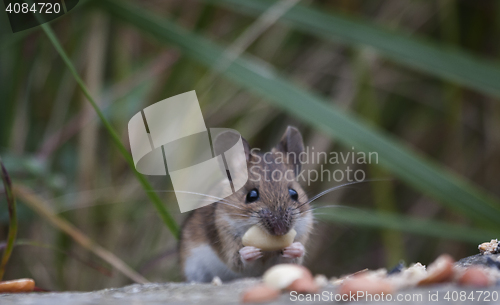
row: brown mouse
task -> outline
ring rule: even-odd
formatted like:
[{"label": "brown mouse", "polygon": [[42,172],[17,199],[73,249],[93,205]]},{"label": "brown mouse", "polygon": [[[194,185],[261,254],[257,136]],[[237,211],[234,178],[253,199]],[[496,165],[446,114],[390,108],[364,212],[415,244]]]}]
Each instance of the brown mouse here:
[{"label": "brown mouse", "polygon": [[[272,265],[283,263],[302,263],[305,253],[305,248],[313,223],[313,217],[305,192],[294,178],[300,170],[299,156],[304,150],[303,138],[295,127],[288,127],[278,145],[270,152],[263,154],[252,152],[247,142],[243,141],[247,160],[248,180],[244,186],[229,197],[191,212],[183,225],[179,247],[181,268],[186,281],[209,282],[216,276],[225,281],[243,277],[261,276]],[[297,233],[293,244],[280,251],[262,251],[256,247],[243,246],[242,237],[247,230],[254,225],[258,225],[272,235],[284,235],[293,228]]]}]

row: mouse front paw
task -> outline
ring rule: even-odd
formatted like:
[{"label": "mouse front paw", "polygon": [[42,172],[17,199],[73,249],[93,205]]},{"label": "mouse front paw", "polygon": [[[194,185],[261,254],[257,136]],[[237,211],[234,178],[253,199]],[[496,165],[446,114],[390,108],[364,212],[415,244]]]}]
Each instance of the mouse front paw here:
[{"label": "mouse front paw", "polygon": [[305,253],[305,249],[301,242],[294,242],[289,246],[283,249],[283,257],[288,258],[298,258],[303,257]]},{"label": "mouse front paw", "polygon": [[262,257],[262,253],[260,249],[252,246],[245,246],[239,250],[240,255],[242,262],[246,263],[254,261]]}]

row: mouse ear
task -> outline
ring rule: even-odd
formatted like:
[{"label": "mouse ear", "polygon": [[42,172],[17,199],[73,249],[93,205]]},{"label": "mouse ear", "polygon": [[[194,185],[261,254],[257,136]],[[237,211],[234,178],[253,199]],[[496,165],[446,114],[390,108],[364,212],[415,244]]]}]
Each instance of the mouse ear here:
[{"label": "mouse ear", "polygon": [[304,151],[304,145],[302,136],[299,130],[292,126],[288,126],[287,129],[275,149],[283,153],[285,160],[287,160],[288,164],[293,165],[294,171],[296,176],[300,172],[302,163],[300,159],[301,153],[305,152]]},{"label": "mouse ear", "polygon": [[244,149],[245,154],[247,163],[249,162],[252,156],[251,153],[249,144],[245,138],[241,137],[242,142]]},{"label": "mouse ear", "polygon": [[[220,171],[227,175],[228,180],[235,184],[234,187],[238,187],[236,185],[241,185],[238,189],[246,182],[247,176],[245,173],[243,182],[242,177],[238,172],[247,169],[247,164],[249,163],[250,151],[248,143],[239,133],[234,130],[221,128],[211,128],[210,130],[213,141],[212,140],[213,151],[215,156],[219,156],[222,155],[222,158],[217,158]],[[241,147],[234,146],[239,143],[240,138],[243,147],[245,159],[242,158],[241,151]]]},{"label": "mouse ear", "polygon": [[222,132],[218,133],[215,137],[213,143],[215,156],[221,154],[229,149],[241,138],[244,149],[247,163],[250,158],[250,148],[248,142],[236,132],[232,130],[228,129]]},{"label": "mouse ear", "polygon": [[251,157],[251,153],[249,144],[245,138],[241,137],[244,148],[245,153],[246,157],[246,160],[248,163]]}]

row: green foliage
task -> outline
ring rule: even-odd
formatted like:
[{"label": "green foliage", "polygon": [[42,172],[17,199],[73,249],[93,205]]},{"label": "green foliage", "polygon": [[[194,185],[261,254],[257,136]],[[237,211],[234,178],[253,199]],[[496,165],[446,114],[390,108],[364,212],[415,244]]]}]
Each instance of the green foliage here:
[{"label": "green foliage", "polygon": [[344,224],[350,224],[362,227],[373,228],[382,228],[420,235],[428,236],[450,240],[455,240],[468,242],[473,244],[477,244],[489,239],[499,233],[493,230],[485,230],[467,227],[426,219],[421,219],[399,215],[398,214],[368,210],[337,207],[326,210],[322,210],[316,217],[320,220]]},{"label": "green foliage", "polygon": [[113,140],[113,142],[127,162],[131,169],[151,200],[165,224],[177,239],[179,235],[179,228],[176,222],[172,217],[162,201],[156,193],[151,185],[144,176],[135,170],[135,167],[131,156],[119,138],[118,134],[116,132],[97,105],[83,81],[78,74],[71,61],[66,54],[55,35],[48,24],[42,24],[41,26],[63,60],[83,92],[88,101],[89,101]]},{"label": "green foliage", "polygon": [[[343,111],[315,93],[307,91],[293,84],[264,66],[249,58],[240,57],[220,73],[250,91],[264,97],[273,104],[341,141],[346,145],[352,145],[357,149],[368,153],[377,152],[380,159],[380,164],[417,189],[438,199],[444,204],[473,218],[495,225],[500,217],[500,205],[499,200],[485,193],[462,178],[457,176],[405,147],[405,145],[379,130],[369,126],[353,114]],[[184,54],[200,62],[213,68],[224,53],[224,48],[182,28],[178,25],[139,8],[120,1],[104,0],[95,3],[106,8],[109,13],[129,23],[162,42],[180,47]]]},{"label": "green foliage", "polygon": [[[26,186],[50,207],[54,217],[77,229],[150,281],[180,280],[176,254],[178,225],[186,217],[178,212],[173,193],[151,191],[172,187],[168,177],[145,177],[134,171],[127,145],[127,122],[135,113],[160,100],[195,88],[207,126],[236,128],[253,146],[266,150],[275,145],[288,124],[302,131],[306,145],[328,152],[377,152],[380,164],[352,165],[368,173],[366,183],[342,187],[318,200],[317,219],[306,263],[313,271],[335,276],[373,266],[389,266],[400,259],[429,263],[437,254],[452,250],[455,259],[478,252],[474,244],[498,237],[500,161],[500,102],[500,71],[498,64],[500,25],[497,18],[500,4],[491,0],[471,2],[448,0],[439,2],[406,0],[340,1],[302,2],[282,12],[268,10],[279,2],[272,0],[137,1],[84,0],[69,14],[34,30],[11,34],[4,16],[0,16],[0,153],[16,186]],[[30,205],[19,205],[19,237],[58,249],[57,256],[39,247],[20,248],[11,256],[5,278],[32,276],[40,287],[52,290],[91,290],[131,283],[116,271],[111,280],[89,267],[97,257],[70,237],[48,224],[40,212],[22,210]],[[319,181],[303,186],[310,196],[344,182]],[[9,239],[7,209],[0,209],[0,239]],[[241,53],[228,66],[224,58],[234,49]],[[338,202],[349,202],[349,208],[322,208]],[[67,253],[73,253],[88,265],[69,259]],[[328,170],[342,169],[344,165],[327,164]],[[253,28],[264,20],[262,33]],[[8,206],[0,192],[0,207]],[[368,247],[380,255],[365,255]],[[360,249],[345,254],[342,249]]]},{"label": "green foliage", "polygon": [[[387,30],[366,21],[341,15],[334,12],[326,12],[302,5],[298,5],[285,13],[281,20],[288,23],[294,28],[331,41],[337,41],[357,47],[369,46],[373,48],[384,57],[409,67],[420,70],[440,78],[466,86],[496,97],[500,97],[500,66],[497,62],[485,61],[467,52],[451,46],[426,39],[419,38],[409,34],[395,30]],[[206,0],[207,2],[225,6],[240,13],[258,16],[268,9],[276,1],[257,0],[253,1],[237,0]]]}]

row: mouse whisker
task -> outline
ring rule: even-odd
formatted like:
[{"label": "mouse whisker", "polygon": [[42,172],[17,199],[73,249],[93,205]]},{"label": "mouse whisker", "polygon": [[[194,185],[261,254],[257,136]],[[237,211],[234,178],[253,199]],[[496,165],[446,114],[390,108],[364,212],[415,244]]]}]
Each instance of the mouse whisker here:
[{"label": "mouse whisker", "polygon": [[296,207],[295,209],[297,209],[306,204],[311,203],[321,197],[333,191],[343,187],[351,185],[356,184],[367,182],[378,181],[385,181],[389,179],[368,179],[370,180],[356,181],[348,183],[347,183],[330,188],[314,196],[310,199],[302,204]]},{"label": "mouse whisker", "polygon": [[329,214],[323,213],[314,213],[314,215],[327,215]]},{"label": "mouse whisker", "polygon": [[291,214],[294,215],[296,215],[305,213],[309,211],[313,211],[318,209],[329,208],[344,208],[357,209],[357,208],[345,206],[343,205],[327,205],[325,206],[321,206],[311,207],[303,211],[300,211],[296,213]]},{"label": "mouse whisker", "polygon": [[239,207],[234,204],[230,203],[226,201],[218,201],[218,203],[221,203],[226,205],[231,206],[238,209],[245,211],[245,209],[241,207]]},{"label": "mouse whisker", "polygon": [[227,204],[239,209],[242,209],[243,211],[243,208],[237,206],[232,204],[228,201],[226,199],[215,196],[210,195],[201,193],[187,191],[169,190],[162,190],[159,192],[169,192],[182,193],[196,195],[210,198],[215,199],[219,202]]},{"label": "mouse whisker", "polygon": [[239,216],[250,217],[257,218],[261,218],[255,215],[249,215],[241,214],[237,214],[231,213],[233,214],[229,214],[227,215]]},{"label": "mouse whisker", "polygon": [[[237,206],[234,204],[228,201],[224,200],[218,200],[220,201],[216,201],[219,203],[234,207],[235,208],[242,210],[246,210],[244,208]],[[213,200],[207,199],[200,199],[200,201],[209,201],[213,202]]]},{"label": "mouse whisker", "polygon": [[189,191],[171,190],[161,190],[158,192],[164,192],[181,193],[190,194],[202,196],[211,198],[219,200],[224,200],[224,198],[219,197],[206,194],[194,192]]},{"label": "mouse whisker", "polygon": [[235,213],[227,214],[230,216],[239,216],[248,217],[252,217],[252,215],[248,215]]}]

